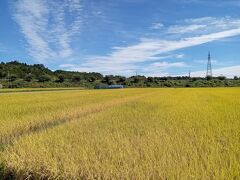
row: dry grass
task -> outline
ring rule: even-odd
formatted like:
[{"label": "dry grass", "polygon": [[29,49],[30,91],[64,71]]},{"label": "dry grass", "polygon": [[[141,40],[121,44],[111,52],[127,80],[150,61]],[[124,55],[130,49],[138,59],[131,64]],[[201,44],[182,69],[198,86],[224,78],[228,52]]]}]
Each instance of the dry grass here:
[{"label": "dry grass", "polygon": [[[11,172],[19,179],[32,177],[39,178],[62,179],[190,179],[240,179],[240,88],[231,89],[137,89],[110,91],[86,91],[71,93],[52,93],[30,96],[28,100],[38,99],[39,107],[45,107],[39,111],[34,111],[34,104],[28,104],[29,115],[25,117],[25,112],[17,116],[22,117],[19,122],[22,127],[28,126],[27,117],[32,115],[31,123],[42,121],[34,114],[49,114],[43,119],[48,119],[48,122],[53,121],[54,113],[64,116],[70,116],[72,120],[64,121],[63,123],[43,128],[24,135],[8,146],[0,153],[6,172]],[[14,108],[21,109],[20,104],[27,103],[18,99]],[[86,110],[85,116],[81,115],[82,108]],[[8,126],[17,122],[13,121]],[[46,112],[49,107],[50,111]],[[61,98],[57,98],[61,94]]]}]

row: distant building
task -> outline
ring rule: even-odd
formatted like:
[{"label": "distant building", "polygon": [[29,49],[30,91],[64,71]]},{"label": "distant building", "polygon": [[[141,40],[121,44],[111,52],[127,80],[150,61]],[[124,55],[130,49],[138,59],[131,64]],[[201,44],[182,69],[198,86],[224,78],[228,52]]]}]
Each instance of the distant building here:
[{"label": "distant building", "polygon": [[121,89],[125,87],[122,85],[109,85],[108,88],[111,89]]},{"label": "distant building", "polygon": [[0,89],[4,88],[3,87],[2,83],[1,85],[0,83]]},{"label": "distant building", "polygon": [[94,87],[96,88],[94,89],[121,89],[125,87],[122,85],[99,85]]}]

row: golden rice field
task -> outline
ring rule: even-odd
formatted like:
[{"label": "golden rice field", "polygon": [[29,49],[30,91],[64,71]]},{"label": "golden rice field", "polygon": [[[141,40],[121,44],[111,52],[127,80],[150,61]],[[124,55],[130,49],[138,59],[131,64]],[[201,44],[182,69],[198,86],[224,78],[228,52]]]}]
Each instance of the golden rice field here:
[{"label": "golden rice field", "polygon": [[240,179],[240,88],[217,88],[209,89],[133,89],[111,90],[90,90],[24,93],[10,93],[0,94],[0,172],[1,178],[24,179],[160,179]]}]

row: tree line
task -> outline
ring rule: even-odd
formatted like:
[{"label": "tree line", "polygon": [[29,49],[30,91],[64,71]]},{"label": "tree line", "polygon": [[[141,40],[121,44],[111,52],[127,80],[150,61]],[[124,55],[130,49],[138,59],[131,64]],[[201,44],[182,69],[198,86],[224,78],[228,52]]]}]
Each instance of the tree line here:
[{"label": "tree line", "polygon": [[95,72],[79,72],[59,70],[53,71],[49,69],[42,64],[29,65],[25,63],[21,63],[17,61],[13,61],[5,63],[4,62],[0,63],[0,84],[5,88],[27,88],[52,87],[80,87],[93,88],[100,85],[113,85],[117,84],[126,86],[127,87],[235,87],[240,86],[240,78],[236,76],[232,79],[228,79],[224,76],[214,77],[208,77],[204,78],[198,77],[194,77],[192,78],[187,76],[175,77],[147,77],[139,75],[128,77],[121,76],[115,75],[107,75],[105,76],[99,73]]}]

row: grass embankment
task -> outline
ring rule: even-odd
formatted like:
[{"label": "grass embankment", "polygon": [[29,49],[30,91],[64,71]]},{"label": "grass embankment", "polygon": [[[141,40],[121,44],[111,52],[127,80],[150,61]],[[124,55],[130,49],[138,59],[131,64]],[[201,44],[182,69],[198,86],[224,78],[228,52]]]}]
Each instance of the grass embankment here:
[{"label": "grass embankment", "polygon": [[25,92],[38,92],[53,91],[58,91],[73,90],[82,90],[86,88],[78,87],[74,88],[74,87],[72,88],[22,88],[6,89],[0,89],[0,94],[3,93],[10,93]]},{"label": "grass embankment", "polygon": [[[96,178],[111,179],[232,179],[240,177],[240,94],[240,89],[234,88],[232,89],[136,89],[96,91],[63,92],[25,95],[17,94],[13,96],[4,95],[5,100],[1,105],[0,114],[5,114],[5,118],[0,121],[3,126],[0,131],[4,147],[1,154],[5,174],[11,174],[18,178],[27,178],[31,177],[57,179],[92,179]],[[18,132],[22,132],[20,138]],[[2,107],[6,107],[4,112]]]}]

